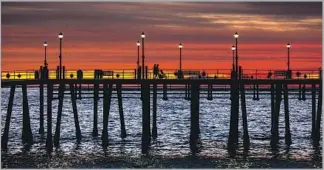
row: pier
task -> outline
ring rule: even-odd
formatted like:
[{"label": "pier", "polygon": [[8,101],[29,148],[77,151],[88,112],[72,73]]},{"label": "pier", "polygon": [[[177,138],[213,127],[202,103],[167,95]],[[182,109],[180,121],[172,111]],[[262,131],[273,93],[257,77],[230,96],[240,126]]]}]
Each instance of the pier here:
[{"label": "pier", "polygon": [[[199,112],[200,108],[199,103],[202,97],[206,97],[209,101],[215,99],[215,95],[218,91],[229,95],[231,108],[228,114],[230,117],[230,125],[227,144],[229,155],[235,157],[238,146],[238,131],[239,121],[243,121],[243,140],[244,150],[247,151],[250,146],[246,105],[246,95],[253,95],[253,100],[261,100],[264,95],[271,96],[271,131],[270,145],[275,148],[279,143],[279,135],[278,126],[280,107],[282,99],[284,104],[285,124],[285,144],[289,146],[292,144],[289,122],[289,99],[294,98],[302,100],[310,99],[312,102],[312,124],[311,137],[314,145],[318,145],[320,138],[320,128],[322,108],[322,70],[312,71],[305,74],[312,75],[307,78],[300,78],[294,75],[292,78],[282,77],[277,77],[269,78],[268,74],[259,71],[256,79],[246,75],[246,71],[240,67],[238,74],[234,71],[230,71],[226,73],[222,72],[223,77],[219,76],[221,72],[212,73],[213,77],[200,74],[195,77],[189,76],[178,78],[171,78],[171,76],[163,78],[154,78],[150,75],[146,75],[144,79],[138,78],[135,70],[130,77],[126,75],[131,73],[118,73],[118,77],[101,77],[94,73],[93,78],[86,78],[80,77],[80,73],[76,76],[73,75],[68,78],[63,79],[51,78],[52,74],[37,73],[40,75],[50,75],[46,78],[43,76],[30,78],[26,76],[22,79],[10,78],[2,78],[2,82],[1,86],[4,88],[10,88],[10,93],[4,131],[2,138],[2,149],[7,149],[8,139],[13,103],[18,101],[14,101],[15,89],[22,87],[23,99],[23,120],[22,135],[23,143],[30,147],[33,143],[33,132],[30,127],[30,121],[27,91],[28,87],[34,87],[39,88],[40,92],[39,129],[38,133],[44,134],[44,121],[47,120],[46,148],[48,152],[52,152],[54,147],[60,146],[60,132],[62,109],[64,102],[64,96],[71,97],[71,105],[73,111],[75,132],[77,142],[82,142],[82,130],[79,125],[77,100],[90,98],[94,101],[93,112],[93,127],[92,136],[97,136],[101,133],[102,146],[106,148],[109,144],[108,133],[109,112],[111,105],[112,93],[117,94],[121,133],[120,138],[127,138],[127,133],[125,127],[128,123],[124,121],[123,100],[128,100],[125,96],[130,92],[142,100],[142,154],[148,153],[152,140],[158,138],[160,133],[159,128],[156,123],[157,115],[157,98],[161,97],[164,101],[169,99],[171,94],[177,94],[179,100],[183,99],[191,101],[190,110],[191,110],[190,127],[190,138],[188,139],[191,151],[195,154],[199,140],[200,127],[199,122]],[[57,113],[52,112],[52,100],[58,100],[58,106],[57,119],[54,136],[52,133],[52,115]],[[98,99],[103,97],[103,113],[98,113]],[[98,129],[98,114],[103,114],[103,129]],[[47,116],[44,120],[44,96],[47,100]],[[310,97],[306,97],[306,91],[309,91]],[[44,95],[44,90],[47,90],[47,96]],[[8,73],[2,72],[2,76]],[[241,116],[238,114],[241,108]],[[151,99],[153,104],[150,108]]]}]

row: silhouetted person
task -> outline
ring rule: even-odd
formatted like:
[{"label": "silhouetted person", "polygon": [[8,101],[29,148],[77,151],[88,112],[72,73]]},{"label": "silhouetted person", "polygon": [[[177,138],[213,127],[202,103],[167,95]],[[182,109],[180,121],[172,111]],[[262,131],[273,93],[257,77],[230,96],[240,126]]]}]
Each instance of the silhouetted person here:
[{"label": "silhouetted person", "polygon": [[157,73],[157,66],[158,65],[154,64],[153,71],[153,77],[155,80]]},{"label": "silhouetted person", "polygon": [[160,79],[162,79],[166,77],[163,71],[164,70],[160,70],[160,71],[159,75],[158,75]]},{"label": "silhouetted person", "polygon": [[153,73],[153,75],[154,79],[159,78],[159,64],[154,64]]}]

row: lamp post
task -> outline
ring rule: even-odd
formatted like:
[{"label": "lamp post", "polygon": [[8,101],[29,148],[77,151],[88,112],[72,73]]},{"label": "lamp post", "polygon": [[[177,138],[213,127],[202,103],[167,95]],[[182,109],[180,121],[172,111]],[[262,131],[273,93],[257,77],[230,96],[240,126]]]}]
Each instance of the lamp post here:
[{"label": "lamp post", "polygon": [[287,64],[288,68],[288,72],[290,69],[290,47],[291,47],[290,43],[287,43],[286,48],[287,46],[288,54],[288,60]]},{"label": "lamp post", "polygon": [[47,47],[48,45],[46,41],[45,41],[43,45],[44,45],[45,55],[44,63],[44,67],[47,67],[47,59],[46,61]]},{"label": "lamp post", "polygon": [[180,51],[180,62],[179,69],[179,73],[182,74],[182,50],[183,46],[181,42],[178,47],[179,47]]},{"label": "lamp post", "polygon": [[138,79],[140,79],[139,72],[139,53],[140,43],[141,42],[137,41],[137,73],[138,77],[137,75]]},{"label": "lamp post", "polygon": [[144,75],[145,69],[145,65],[144,58],[145,60],[144,51],[144,41],[145,35],[143,31],[141,35],[142,41],[142,79],[145,79],[145,73]]},{"label": "lamp post", "polygon": [[286,46],[288,51],[288,57],[287,68],[288,66],[287,74],[287,78],[291,79],[289,78],[291,78],[290,63],[290,50],[291,46],[289,42],[288,42]]},{"label": "lamp post", "polygon": [[234,56],[234,52],[236,48],[235,48],[234,44],[231,49],[232,49],[233,56],[232,59],[232,69],[234,72],[235,66],[234,62],[235,62]]},{"label": "lamp post", "polygon": [[60,40],[60,52],[59,57],[60,61],[59,70],[59,78],[61,81],[62,77],[62,42],[63,36],[62,32],[60,33],[59,33],[58,37]]},{"label": "lamp post", "polygon": [[236,50],[236,69],[235,70],[237,73],[238,69],[238,40],[239,34],[236,32],[234,35],[234,37],[236,41],[236,46],[235,44]]}]

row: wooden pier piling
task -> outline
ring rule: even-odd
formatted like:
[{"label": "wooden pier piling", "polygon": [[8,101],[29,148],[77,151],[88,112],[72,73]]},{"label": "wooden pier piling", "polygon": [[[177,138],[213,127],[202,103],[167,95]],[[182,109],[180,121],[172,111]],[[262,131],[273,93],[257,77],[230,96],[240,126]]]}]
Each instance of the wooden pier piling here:
[{"label": "wooden pier piling", "polygon": [[82,137],[81,134],[81,133],[78,117],[77,109],[76,98],[74,94],[74,85],[72,84],[70,84],[70,91],[71,95],[72,107],[74,118],[75,126],[76,134],[77,142],[80,142]]},{"label": "wooden pier piling", "polygon": [[271,140],[270,144],[272,148],[277,148],[277,145],[279,141],[279,120],[280,106],[282,98],[282,85],[278,83],[276,85],[275,105],[274,112],[273,111],[274,117],[273,134],[271,138]]},{"label": "wooden pier piling", "polygon": [[253,84],[253,100],[256,100],[256,86],[257,85]]},{"label": "wooden pier piling", "polygon": [[152,125],[153,123],[152,128],[152,135],[153,139],[156,139],[157,137],[157,85],[155,82],[153,85],[153,118],[152,122],[153,120]]},{"label": "wooden pier piling", "polygon": [[150,143],[150,84],[145,82],[145,83],[142,84],[142,123],[142,154],[146,154],[148,151]]},{"label": "wooden pier piling", "polygon": [[199,137],[199,130],[198,132],[199,126],[199,85],[194,83],[191,86],[191,95],[192,93],[191,100],[191,117],[190,136],[190,148],[193,153],[195,153],[197,150],[197,141]]},{"label": "wooden pier piling", "polygon": [[8,139],[10,124],[11,116],[12,112],[13,104],[15,89],[15,85],[11,85],[10,91],[10,95],[8,105],[6,119],[4,131],[3,135],[1,139],[1,148],[6,150],[7,148]]},{"label": "wooden pier piling", "polygon": [[316,85],[314,84],[312,84],[312,129],[311,136],[314,141],[315,134],[316,124]]},{"label": "wooden pier piling", "polygon": [[167,93],[167,84],[163,84],[163,100],[168,100]]},{"label": "wooden pier piling", "polygon": [[208,84],[208,91],[207,96],[207,100],[213,100],[212,91],[213,85],[212,84]]},{"label": "wooden pier piling", "polygon": [[256,96],[256,100],[259,101],[260,100],[259,95],[259,84],[257,84],[256,87],[256,92],[257,90]]},{"label": "wooden pier piling", "polygon": [[59,100],[58,107],[58,111],[57,118],[56,129],[54,137],[54,146],[57,147],[59,146],[60,134],[61,121],[63,105],[64,93],[65,84],[61,83],[59,87],[59,92],[58,96]]},{"label": "wooden pier piling", "polygon": [[318,101],[317,108],[316,123],[316,128],[315,139],[316,143],[318,143],[320,139],[321,135],[320,130],[321,119],[322,111],[322,82],[320,82],[319,87]]},{"label": "wooden pier piling", "polygon": [[303,84],[302,93],[302,100],[304,100],[305,102],[306,98],[306,93],[305,95],[306,91],[306,86],[307,85]]},{"label": "wooden pier piling", "polygon": [[94,100],[93,111],[93,127],[92,136],[94,137],[98,136],[98,126],[97,128],[98,120],[98,106],[99,90],[99,85],[100,84],[96,83],[94,85],[94,98],[93,102]]},{"label": "wooden pier piling", "polygon": [[126,138],[126,134],[125,123],[123,110],[122,97],[122,91],[121,93],[122,85],[119,83],[116,84],[117,94],[118,100],[119,114],[120,118],[121,132],[121,136],[122,138]]},{"label": "wooden pier piling", "polygon": [[[244,82],[240,84],[241,98],[241,107],[242,113],[243,129],[243,143],[244,149],[245,151],[249,149],[250,143],[248,131],[247,114],[246,107],[245,90]],[[240,73],[243,74],[243,72],[241,68],[241,66],[238,68],[240,69]]]},{"label": "wooden pier piling", "polygon": [[[40,83],[40,88],[39,86],[40,92],[40,122],[39,133],[42,134],[44,133],[44,84],[42,83]],[[42,74],[42,79],[44,75],[45,74]]]},{"label": "wooden pier piling", "polygon": [[274,92],[275,88],[274,90],[274,84],[271,84],[270,90],[271,92],[271,105],[270,103],[271,107],[271,113],[270,111],[271,115],[271,135],[275,134],[274,133],[274,127],[273,129],[274,125],[274,116],[275,108],[274,95],[275,97]]},{"label": "wooden pier piling", "polygon": [[81,86],[81,82],[79,85],[79,94],[78,92],[79,96],[78,99],[82,99],[81,93],[82,95]]},{"label": "wooden pier piling", "polygon": [[291,145],[292,141],[291,141],[290,124],[289,114],[289,110],[288,93],[288,85],[286,84],[282,85],[284,86],[284,104],[285,120],[285,142],[287,146]]},{"label": "wooden pier piling", "polygon": [[189,90],[188,86],[190,85],[186,84],[185,85],[185,100],[188,100],[189,98]]},{"label": "wooden pier piling", "polygon": [[[233,82],[231,85],[230,97],[231,99],[231,106],[230,125],[229,132],[228,143],[227,148],[230,155],[232,157],[236,155],[237,144],[238,138],[238,97],[239,99],[238,92],[238,86],[237,84]],[[236,79],[237,81],[237,73],[234,71],[232,71],[231,74],[231,79],[235,81]]]},{"label": "wooden pier piling", "polygon": [[109,89],[107,88],[107,84],[104,84],[103,89],[104,93],[103,106],[103,123],[102,140],[102,145],[103,147],[107,147],[108,145],[108,121],[110,108],[111,102],[112,88],[112,84],[109,84]]},{"label": "wooden pier piling", "polygon": [[47,152],[52,152],[53,148],[52,137],[52,107],[53,91],[53,84],[49,83],[47,85],[47,135],[46,144]]},{"label": "wooden pier piling", "polygon": [[192,94],[191,89],[191,85],[190,84],[186,84],[186,98],[185,99],[187,100],[191,100],[191,92]]},{"label": "wooden pier piling", "polygon": [[302,92],[301,84],[299,84],[298,93],[298,97],[299,95],[298,100],[301,100],[301,92],[302,94],[301,90]]},{"label": "wooden pier piling", "polygon": [[23,101],[23,122],[22,139],[23,143],[28,143],[26,144],[31,145],[33,142],[33,137],[30,125],[30,121],[29,108],[27,94],[27,85],[25,84],[22,85]]}]

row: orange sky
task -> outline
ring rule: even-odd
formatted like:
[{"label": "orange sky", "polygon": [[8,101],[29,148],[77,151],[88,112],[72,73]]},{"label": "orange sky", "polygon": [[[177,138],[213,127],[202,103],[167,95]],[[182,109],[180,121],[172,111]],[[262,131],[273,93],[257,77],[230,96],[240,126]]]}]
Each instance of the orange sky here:
[{"label": "orange sky", "polygon": [[59,32],[63,32],[64,36],[63,43],[63,64],[69,69],[118,69],[122,68],[129,69],[136,69],[137,52],[136,41],[140,39],[140,34],[143,30],[146,34],[145,45],[145,61],[151,69],[156,62],[163,69],[177,69],[179,64],[179,54],[178,43],[182,42],[184,46],[182,54],[183,62],[183,69],[197,68],[202,69],[231,69],[232,57],[231,46],[235,43],[233,35],[236,31],[240,34],[239,41],[239,63],[246,69],[285,69],[287,65],[287,54],[286,43],[291,42],[291,69],[316,69],[322,66],[322,13],[321,2],[311,3],[212,3],[190,3],[186,2],[160,3],[112,3],[108,2],[96,3],[71,3],[49,2],[44,3],[2,2],[2,46],[1,69],[7,71],[12,70],[37,69],[43,64],[44,56],[44,49],[42,45],[45,39],[48,43],[47,57],[50,69],[54,69],[59,62],[59,41],[57,36]]}]

